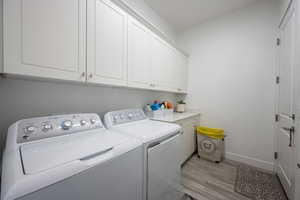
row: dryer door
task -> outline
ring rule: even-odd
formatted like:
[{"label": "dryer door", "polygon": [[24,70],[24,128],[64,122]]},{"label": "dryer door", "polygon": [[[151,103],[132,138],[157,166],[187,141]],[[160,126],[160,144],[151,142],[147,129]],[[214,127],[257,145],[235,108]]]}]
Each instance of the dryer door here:
[{"label": "dryer door", "polygon": [[147,195],[149,200],[176,200],[181,199],[183,195],[180,184],[181,182],[181,150],[182,152],[181,145],[180,134],[178,134],[148,149],[148,191]]}]

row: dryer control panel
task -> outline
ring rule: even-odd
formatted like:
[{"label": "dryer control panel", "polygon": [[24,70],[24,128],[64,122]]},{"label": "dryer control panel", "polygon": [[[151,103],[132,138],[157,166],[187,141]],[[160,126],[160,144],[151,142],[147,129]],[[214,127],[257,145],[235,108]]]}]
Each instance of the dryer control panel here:
[{"label": "dryer control panel", "polygon": [[17,143],[22,143],[37,140],[53,137],[76,133],[97,128],[104,128],[100,118],[97,114],[72,114],[68,115],[61,115],[44,117],[27,119],[17,122],[18,135],[17,136]]},{"label": "dryer control panel", "polygon": [[111,127],[112,126],[126,123],[131,122],[142,120],[147,118],[145,114],[142,109],[127,109],[125,110],[113,111],[106,114],[104,118],[105,118],[105,123],[107,127]]}]

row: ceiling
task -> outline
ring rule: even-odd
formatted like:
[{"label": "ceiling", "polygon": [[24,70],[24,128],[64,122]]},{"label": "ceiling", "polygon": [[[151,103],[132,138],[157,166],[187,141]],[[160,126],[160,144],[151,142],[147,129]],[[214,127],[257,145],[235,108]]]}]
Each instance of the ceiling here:
[{"label": "ceiling", "polygon": [[154,11],[164,19],[177,31],[183,31],[188,29],[195,25],[196,25],[208,19],[220,16],[228,12],[241,8],[257,1],[258,0],[144,0]]}]

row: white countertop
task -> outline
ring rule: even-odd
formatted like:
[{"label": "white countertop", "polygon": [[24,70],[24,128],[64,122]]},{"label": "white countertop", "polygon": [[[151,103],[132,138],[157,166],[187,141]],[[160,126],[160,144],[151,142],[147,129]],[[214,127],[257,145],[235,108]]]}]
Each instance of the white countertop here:
[{"label": "white countertop", "polygon": [[194,110],[189,110],[191,111],[187,111],[183,113],[174,112],[171,114],[163,115],[149,118],[152,120],[162,121],[167,122],[176,122],[180,120],[181,120],[195,116],[202,114],[198,111]]}]

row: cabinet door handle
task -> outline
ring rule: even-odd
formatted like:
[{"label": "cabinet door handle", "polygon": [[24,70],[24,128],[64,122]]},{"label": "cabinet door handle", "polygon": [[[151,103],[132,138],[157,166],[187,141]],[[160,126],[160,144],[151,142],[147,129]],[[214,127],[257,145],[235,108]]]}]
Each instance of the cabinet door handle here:
[{"label": "cabinet door handle", "polygon": [[81,77],[85,77],[85,72],[82,72]]},{"label": "cabinet door handle", "polygon": [[91,73],[89,76],[89,78],[93,78],[93,74]]}]

